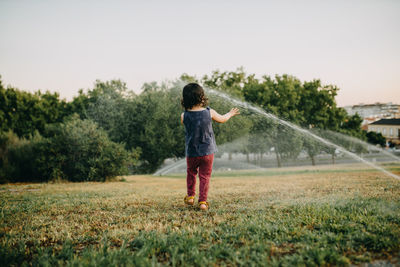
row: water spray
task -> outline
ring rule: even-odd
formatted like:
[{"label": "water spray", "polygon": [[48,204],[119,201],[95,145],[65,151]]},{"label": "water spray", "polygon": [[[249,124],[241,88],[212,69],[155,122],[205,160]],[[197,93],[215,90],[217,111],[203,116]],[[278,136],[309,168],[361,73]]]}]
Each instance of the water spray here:
[{"label": "water spray", "polygon": [[354,137],[345,135],[340,133],[331,131],[326,131],[337,136],[344,139],[348,140],[352,142],[366,146],[371,150],[373,151],[377,151],[391,158],[396,161],[400,162],[400,158],[393,154],[379,147],[374,146],[366,142]]},{"label": "water spray", "polygon": [[271,119],[275,121],[292,129],[305,134],[315,139],[328,146],[334,147],[338,150],[354,159],[382,172],[389,176],[398,180],[400,180],[399,176],[386,170],[385,169],[370,162],[349,151],[344,148],[325,139],[313,133],[294,124],[287,121],[283,120],[272,114],[267,112],[260,108],[252,105],[246,102],[241,101],[237,99],[233,98],[226,94],[219,91],[207,88],[207,92],[209,93],[225,99],[236,105],[240,106],[253,111],[263,116]]}]

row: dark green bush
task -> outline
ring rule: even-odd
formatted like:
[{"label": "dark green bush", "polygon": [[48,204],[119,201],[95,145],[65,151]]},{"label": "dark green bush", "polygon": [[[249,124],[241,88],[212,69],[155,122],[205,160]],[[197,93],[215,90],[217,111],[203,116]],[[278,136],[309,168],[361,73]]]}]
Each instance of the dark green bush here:
[{"label": "dark green bush", "polygon": [[[2,161],[0,176],[3,182],[7,181],[11,182],[24,181],[47,181],[59,179],[65,179],[71,181],[104,181],[111,178],[128,173],[128,167],[134,165],[138,157],[138,151],[129,152],[125,150],[124,145],[113,142],[109,139],[106,132],[98,127],[97,124],[89,120],[81,120],[77,116],[73,116],[63,124],[53,124],[48,126],[43,137],[38,132],[30,139],[19,139],[15,142],[4,141],[5,152]],[[4,139],[8,139],[2,135]]]},{"label": "dark green bush", "polygon": [[7,177],[9,177],[9,172],[10,174],[12,167],[13,169],[12,163],[11,165],[9,161],[10,155],[10,149],[12,149],[16,147],[18,147],[26,140],[22,139],[22,141],[15,133],[10,130],[6,132],[0,132],[0,183],[4,183],[8,181]]},{"label": "dark green bush", "polygon": [[56,173],[49,174],[55,177],[58,175],[71,181],[103,181],[108,178],[127,173],[127,165],[132,159],[130,154],[125,150],[123,145],[110,141],[107,135],[103,130],[99,129],[95,123],[89,120],[81,120],[76,117],[59,126],[54,125],[52,131],[54,134],[51,140],[51,152],[57,160],[56,164],[59,168]]}]

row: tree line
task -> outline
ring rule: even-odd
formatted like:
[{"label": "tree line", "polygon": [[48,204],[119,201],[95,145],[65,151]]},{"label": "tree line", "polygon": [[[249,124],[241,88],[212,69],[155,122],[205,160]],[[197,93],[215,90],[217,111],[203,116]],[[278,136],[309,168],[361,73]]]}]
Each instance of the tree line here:
[{"label": "tree line", "polygon": [[[5,87],[0,80],[0,182],[31,181],[48,181],[58,179],[66,179],[72,181],[102,181],[120,175],[130,173],[151,173],[161,166],[165,159],[184,157],[184,129],[179,119],[182,108],[180,104],[182,86],[187,82],[196,81],[208,88],[215,88],[239,99],[252,103],[277,116],[308,129],[328,130],[350,135],[366,141],[368,136],[360,127],[362,120],[358,115],[348,116],[344,109],[337,106],[335,98],[339,89],[332,85],[322,85],[320,80],[302,82],[294,76],[287,75],[265,76],[258,78],[253,74],[247,74],[240,68],[235,71],[227,72],[214,71],[200,78],[184,74],[177,80],[161,83],[144,83],[141,94],[134,94],[122,80],[96,81],[93,88],[86,91],[81,90],[70,102],[60,98],[59,93],[41,92],[30,93],[11,87]],[[243,116],[239,116],[227,124],[215,124],[214,129],[218,145],[231,143],[241,139],[240,146],[231,146],[229,153],[241,152],[245,154],[262,153],[273,146],[279,163],[279,158],[294,157],[304,148],[312,159],[322,148],[314,142],[273,122],[244,111]],[[211,107],[222,113],[227,112],[233,105],[225,100],[209,95]]]}]

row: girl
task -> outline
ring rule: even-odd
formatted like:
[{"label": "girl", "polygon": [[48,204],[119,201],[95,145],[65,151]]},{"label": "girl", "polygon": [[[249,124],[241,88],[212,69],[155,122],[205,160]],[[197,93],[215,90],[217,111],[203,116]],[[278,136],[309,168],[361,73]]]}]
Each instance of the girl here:
[{"label": "girl", "polygon": [[199,173],[200,186],[199,203],[200,210],[207,210],[209,205],[207,199],[210,178],[211,176],[214,154],[217,150],[215,139],[212,127],[212,120],[217,122],[224,123],[234,116],[240,114],[238,108],[232,108],[226,115],[221,115],[211,108],[207,107],[208,100],[205,96],[203,88],[198,83],[188,83],[183,89],[183,95],[181,103],[185,110],[181,115],[181,121],[185,128],[185,151],[187,163],[187,195],[184,199],[184,202],[189,205],[194,205],[196,178],[197,173]]}]

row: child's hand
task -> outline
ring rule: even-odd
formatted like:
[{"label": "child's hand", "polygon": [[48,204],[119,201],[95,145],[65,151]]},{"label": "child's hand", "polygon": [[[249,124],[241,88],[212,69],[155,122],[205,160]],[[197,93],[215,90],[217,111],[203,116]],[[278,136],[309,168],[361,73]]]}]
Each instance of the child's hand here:
[{"label": "child's hand", "polygon": [[240,114],[239,109],[237,108],[232,108],[229,112],[223,115],[218,114],[215,110],[211,109],[211,118],[215,121],[220,123],[224,123],[228,121],[230,118],[239,114]]},{"label": "child's hand", "polygon": [[238,108],[232,108],[229,113],[230,113],[230,117],[236,116],[236,115],[240,114],[240,112]]}]

